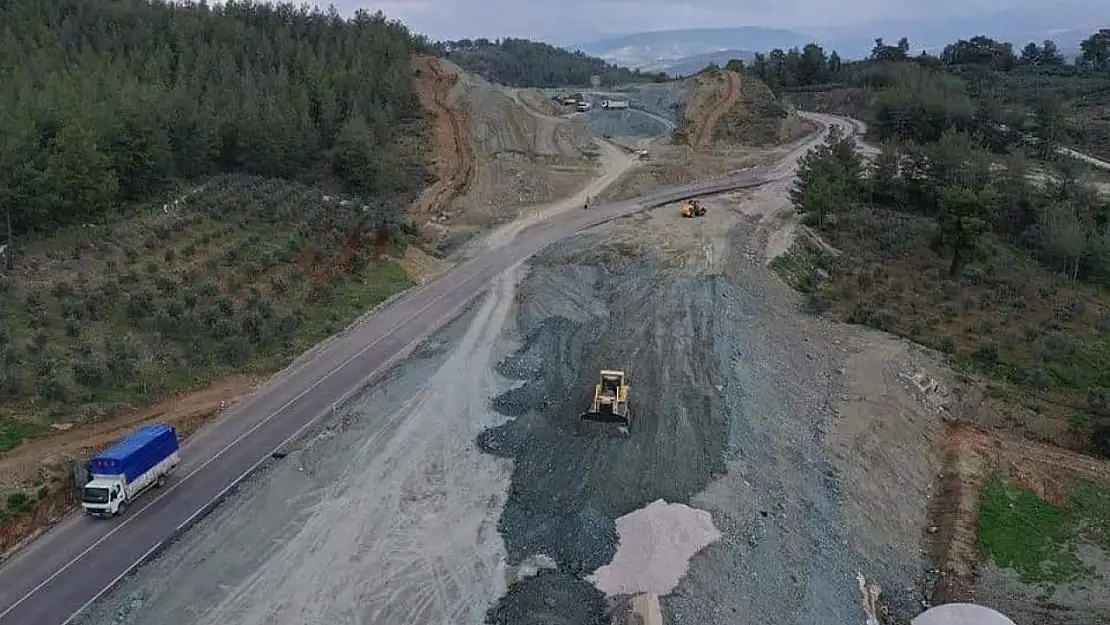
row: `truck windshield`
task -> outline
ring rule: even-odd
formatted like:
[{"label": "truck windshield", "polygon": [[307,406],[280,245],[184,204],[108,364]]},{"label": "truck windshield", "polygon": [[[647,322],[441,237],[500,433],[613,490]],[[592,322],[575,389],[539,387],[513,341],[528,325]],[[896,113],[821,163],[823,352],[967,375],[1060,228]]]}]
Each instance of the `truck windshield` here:
[{"label": "truck windshield", "polygon": [[91,487],[87,487],[83,489],[83,501],[86,503],[91,503],[95,504],[108,503],[109,499],[109,492],[107,488]]}]

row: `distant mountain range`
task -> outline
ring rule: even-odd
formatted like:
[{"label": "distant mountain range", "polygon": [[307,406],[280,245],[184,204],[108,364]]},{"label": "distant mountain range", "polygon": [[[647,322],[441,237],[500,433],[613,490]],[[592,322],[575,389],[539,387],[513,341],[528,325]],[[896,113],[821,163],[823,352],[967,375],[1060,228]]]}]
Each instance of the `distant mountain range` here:
[{"label": "distant mountain range", "polygon": [[[949,43],[981,34],[1013,43],[1017,51],[1031,41],[1054,40],[1066,56],[1077,55],[1080,41],[1108,23],[1096,19],[1086,20],[1078,12],[1051,5],[1041,10],[999,14],[973,19],[942,19],[919,23],[887,21],[847,28],[829,28],[809,35],[786,29],[752,27],[671,30],[634,33],[568,46],[621,66],[652,71],[664,71],[672,75],[687,75],[698,71],[711,63],[722,65],[735,57],[749,62],[756,52],[767,52],[775,48],[787,49],[816,41],[828,51],[836,50],[845,59],[866,58],[877,36],[892,44],[903,36],[908,37],[914,54],[924,50],[937,54]],[[1087,0],[1071,0],[1067,2],[1082,5]]]},{"label": "distant mountain range", "polygon": [[[714,29],[687,29],[636,33],[594,41],[570,47],[621,66],[654,71],[666,71],[673,74],[684,74],[696,72],[711,62],[722,64],[732,58],[751,59],[755,52],[798,46],[814,41],[813,37],[788,30],[753,27]],[[689,71],[682,71],[698,63],[702,64]]]},{"label": "distant mountain range", "polygon": [[721,67],[725,66],[730,60],[739,59],[749,64],[754,59],[756,52],[748,50],[727,49],[719,51],[694,55],[678,59],[658,62],[650,67],[650,71],[662,71],[672,76],[686,76],[697,73],[709,65],[714,64]]}]

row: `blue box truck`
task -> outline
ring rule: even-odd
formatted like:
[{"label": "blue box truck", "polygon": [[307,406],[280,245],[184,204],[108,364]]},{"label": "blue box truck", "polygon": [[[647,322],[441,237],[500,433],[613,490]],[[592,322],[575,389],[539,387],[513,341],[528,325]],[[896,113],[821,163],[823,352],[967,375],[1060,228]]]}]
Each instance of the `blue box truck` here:
[{"label": "blue box truck", "polygon": [[127,506],[143,492],[153,486],[162,486],[166,478],[180,463],[178,437],[174,427],[162,424],[145,425],[91,460],[89,467],[91,479],[82,489],[82,506],[86,514],[96,516],[115,516],[126,510]]}]

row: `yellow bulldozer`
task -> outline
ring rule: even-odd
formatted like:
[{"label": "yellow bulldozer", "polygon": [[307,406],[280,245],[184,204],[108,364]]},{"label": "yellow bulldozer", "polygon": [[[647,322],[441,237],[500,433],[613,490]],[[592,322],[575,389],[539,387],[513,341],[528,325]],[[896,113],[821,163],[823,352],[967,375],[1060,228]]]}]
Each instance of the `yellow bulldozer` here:
[{"label": "yellow bulldozer", "polygon": [[700,217],[706,215],[707,209],[695,200],[690,200],[682,203],[680,210],[680,215],[685,218]]},{"label": "yellow bulldozer", "polygon": [[581,415],[581,420],[616,424],[623,435],[628,433],[631,422],[631,412],[629,403],[630,393],[630,386],[627,382],[625,372],[616,370],[601,370],[600,375],[600,381],[595,387],[595,391],[592,403],[589,409]]}]

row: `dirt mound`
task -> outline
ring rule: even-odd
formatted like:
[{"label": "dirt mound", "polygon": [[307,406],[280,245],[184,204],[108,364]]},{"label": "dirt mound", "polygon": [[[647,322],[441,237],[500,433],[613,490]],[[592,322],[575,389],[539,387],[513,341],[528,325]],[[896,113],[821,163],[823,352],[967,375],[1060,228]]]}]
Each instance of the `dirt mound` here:
[{"label": "dirt mound", "polygon": [[698,87],[687,108],[686,115],[692,126],[689,132],[690,143],[693,148],[702,150],[707,149],[714,138],[717,123],[740,100],[742,79],[738,73],[729,71],[711,73],[698,78]]},{"label": "dirt mound", "polygon": [[804,122],[763,83],[756,78],[725,70],[703,72],[688,81],[683,117],[676,132],[676,139],[698,151],[709,151],[718,143],[737,145],[762,146],[778,145],[795,140],[814,130],[813,126]]},{"label": "dirt mound", "polygon": [[[512,482],[498,528],[504,539],[510,566],[538,552],[552,556],[562,573],[580,578],[613,561],[618,548],[616,519],[661,498],[709,511],[723,537],[698,553],[675,591],[662,601],[672,622],[720,623],[758,620],[772,625],[791,622],[851,622],[859,608],[851,576],[857,568],[838,509],[838,494],[816,437],[827,415],[821,404],[829,385],[820,372],[829,366],[781,313],[746,272],[706,273],[661,256],[663,251],[628,239],[646,226],[634,218],[576,239],[560,242],[536,258],[519,292],[517,326],[521,350],[501,364],[501,373],[525,383],[494,400],[497,411],[517,418],[486,433],[478,442],[484,450],[513,459]],[[635,418],[628,438],[604,435],[578,420],[601,367],[624,368],[631,377]],[[697,229],[704,223],[668,213],[667,228]],[[588,602],[590,595],[578,590],[573,600]],[[535,611],[552,609],[538,600]],[[729,261],[746,265],[740,254]]]},{"label": "dirt mound", "polygon": [[440,253],[447,253],[477,233],[516,218],[523,208],[560,199],[574,193],[596,175],[599,164],[597,144],[583,121],[560,118],[541,94],[532,90],[517,90],[497,85],[465,72],[445,59],[419,59],[423,71],[417,77],[418,91],[436,117],[434,155],[439,178],[413,209],[421,224],[425,242]]},{"label": "dirt mound", "polygon": [[616,520],[620,544],[612,562],[600,568],[588,578],[609,597],[644,592],[666,595],[674,588],[685,573],[691,556],[722,536],[714,525],[709,513],[680,504],[668,504],[661,499]]},{"label": "dirt mound", "polygon": [[[703,383],[715,375],[704,369],[711,346],[711,315],[701,307],[714,301],[712,280],[690,281],[676,275],[661,275],[659,266],[630,266],[615,249],[592,256],[590,250],[576,249],[570,259],[556,251],[537,263],[521,290],[518,319],[527,337],[523,349],[500,365],[503,376],[526,380],[524,385],[496,398],[493,405],[501,413],[520,417],[482,434],[478,444],[484,451],[515,460],[512,482],[498,528],[504,537],[510,566],[540,552],[554,558],[568,587],[566,597],[530,597],[529,588],[555,578],[545,573],[513,585],[495,611],[533,615],[570,610],[603,595],[582,577],[613,560],[619,544],[615,519],[658,499],[687,502],[719,469],[727,440],[724,411],[712,388]],[[639,413],[629,439],[577,431],[579,418],[600,367],[625,367],[638,387]],[[588,619],[535,621],[539,623],[598,623],[605,608],[596,604]],[[493,620],[521,624],[525,620]]]},{"label": "dirt mound", "polygon": [[601,592],[593,588],[589,583],[568,574],[546,571],[541,572],[511,586],[508,592],[488,614],[486,622],[490,625],[607,625],[607,604]]},{"label": "dirt mound", "polygon": [[771,146],[790,142],[817,130],[815,125],[800,118],[789,104],[774,95],[768,86],[757,78],[745,77],[738,102],[721,116],[714,129],[715,140],[729,143],[756,146]]}]

